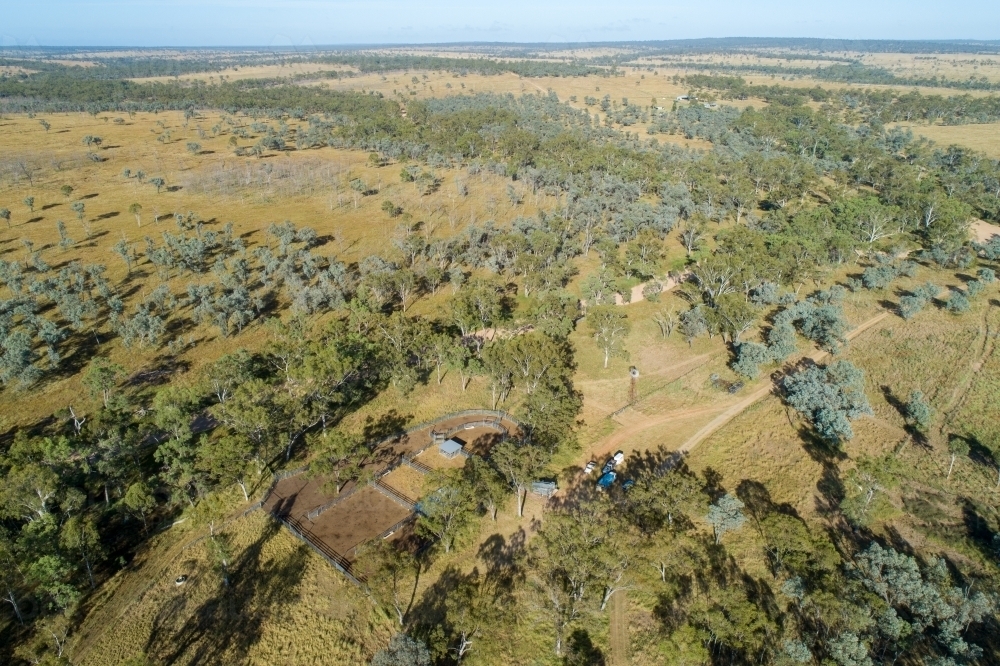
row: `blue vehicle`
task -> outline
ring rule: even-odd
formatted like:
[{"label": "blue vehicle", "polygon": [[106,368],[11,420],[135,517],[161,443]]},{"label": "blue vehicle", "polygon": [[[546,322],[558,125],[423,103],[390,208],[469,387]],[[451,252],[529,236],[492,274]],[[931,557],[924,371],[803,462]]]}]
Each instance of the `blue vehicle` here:
[{"label": "blue vehicle", "polygon": [[628,479],[623,482],[622,487],[624,491],[628,491],[629,490],[636,485],[634,479]]},{"label": "blue vehicle", "polygon": [[614,482],[617,477],[617,473],[613,471],[609,471],[601,476],[597,483],[598,489],[603,490],[607,490]]}]

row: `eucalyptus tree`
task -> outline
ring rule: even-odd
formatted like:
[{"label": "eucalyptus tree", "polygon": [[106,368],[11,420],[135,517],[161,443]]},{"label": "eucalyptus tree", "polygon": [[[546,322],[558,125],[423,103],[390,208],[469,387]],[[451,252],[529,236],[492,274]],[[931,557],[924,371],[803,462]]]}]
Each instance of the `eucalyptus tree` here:
[{"label": "eucalyptus tree", "polygon": [[109,405],[111,396],[119,381],[125,373],[125,369],[121,366],[111,362],[103,357],[97,357],[90,364],[82,380],[84,385],[94,397],[100,397],[106,409]]},{"label": "eucalyptus tree", "polygon": [[547,464],[550,459],[550,454],[542,447],[521,441],[509,439],[495,447],[491,453],[491,461],[505,478],[511,487],[515,490],[518,517],[523,515],[524,502],[527,496],[527,490],[531,483]]},{"label": "eucalyptus tree", "polygon": [[908,399],[904,406],[904,414],[907,424],[920,432],[926,432],[930,426],[933,415],[933,410],[923,393],[918,390],[914,390],[910,394]]},{"label": "eucalyptus tree", "polygon": [[140,518],[142,522],[144,531],[148,531],[147,516],[156,508],[156,501],[148,484],[143,481],[137,481],[129,486],[120,502],[121,505],[127,512]]},{"label": "eucalyptus tree", "polygon": [[133,259],[132,249],[127,239],[122,238],[113,246],[112,251],[116,254],[121,257],[126,264],[127,270],[127,276],[131,276],[131,271]]},{"label": "eucalyptus tree", "polygon": [[948,448],[950,456],[950,462],[946,478],[950,479],[953,470],[957,459],[967,457],[970,452],[970,444],[962,437],[953,436],[948,443]]},{"label": "eucalyptus tree", "polygon": [[610,357],[629,358],[624,343],[626,338],[631,330],[631,325],[625,313],[614,306],[596,306],[589,309],[586,318],[587,323],[596,342],[605,357],[603,367],[607,369]]},{"label": "eucalyptus tree", "polygon": [[397,633],[390,640],[388,646],[376,652],[371,661],[371,666],[431,666],[433,662],[430,652],[425,644],[403,633]]},{"label": "eucalyptus tree", "polygon": [[822,438],[835,444],[854,437],[850,421],[873,413],[864,390],[864,373],[848,361],[839,360],[826,367],[812,366],[784,378],[782,383],[788,403],[810,421],[817,432]]},{"label": "eucalyptus tree", "polygon": [[85,205],[82,201],[78,201],[71,204],[71,209],[77,216],[78,220],[82,222],[85,214]]},{"label": "eucalyptus tree", "polygon": [[69,235],[65,223],[61,220],[57,220],[57,228],[60,238],[59,245],[64,251],[71,247],[74,243],[73,239]]},{"label": "eucalyptus tree", "polygon": [[738,530],[745,524],[746,518],[743,513],[744,503],[733,495],[726,493],[710,506],[705,520],[713,527],[716,545],[720,543],[722,538],[726,532]]},{"label": "eucalyptus tree", "polygon": [[475,518],[476,499],[471,486],[460,470],[437,470],[430,475],[430,484],[436,487],[435,491],[421,498],[421,511],[415,528],[417,533],[434,540],[443,547],[445,553],[449,553],[456,542],[473,527]]},{"label": "eucalyptus tree", "polygon": [[63,525],[60,534],[60,545],[69,552],[75,553],[83,563],[88,577],[91,589],[95,589],[95,582],[93,572],[93,566],[106,556],[101,541],[101,537],[91,516],[84,514],[72,515]]}]

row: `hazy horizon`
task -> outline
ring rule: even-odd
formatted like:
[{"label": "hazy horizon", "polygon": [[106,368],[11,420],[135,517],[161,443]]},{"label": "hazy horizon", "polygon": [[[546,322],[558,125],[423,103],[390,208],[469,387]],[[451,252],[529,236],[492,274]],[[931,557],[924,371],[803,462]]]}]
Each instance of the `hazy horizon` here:
[{"label": "hazy horizon", "polygon": [[277,2],[222,0],[142,0],[131,2],[124,0],[56,0],[45,2],[1,2],[0,9],[5,21],[0,26],[0,47],[239,47],[306,48],[322,46],[402,45],[460,43],[590,43],[732,37],[918,40],[990,40],[999,38],[1000,4],[975,0],[948,4],[920,2],[847,2],[805,5],[787,0],[775,0],[752,7],[734,0],[711,0],[700,4],[635,1],[619,3],[609,12],[607,4],[590,0],[531,3],[520,0],[479,8],[456,2],[404,2],[400,0],[284,0]]}]

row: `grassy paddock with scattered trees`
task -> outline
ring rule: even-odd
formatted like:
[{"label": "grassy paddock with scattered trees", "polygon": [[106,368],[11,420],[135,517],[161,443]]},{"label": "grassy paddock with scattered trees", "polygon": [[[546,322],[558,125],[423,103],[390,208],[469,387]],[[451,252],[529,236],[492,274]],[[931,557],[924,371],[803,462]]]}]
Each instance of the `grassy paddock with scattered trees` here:
[{"label": "grassy paddock with scattered trees", "polygon": [[[1000,222],[1000,165],[972,149],[932,144],[890,122],[989,120],[996,99],[752,85],[735,77],[677,77],[631,66],[600,77],[579,63],[472,62],[467,74],[455,62],[403,56],[336,61],[374,72],[329,79],[340,91],[306,79],[135,83],[117,78],[274,63],[249,59],[166,65],[118,62],[93,74],[46,64],[0,81],[0,401],[0,579],[3,658],[14,663],[308,662],[435,663],[959,663],[996,660],[999,520],[994,504],[1000,465],[993,369],[1000,238],[971,241],[971,221]],[[462,407],[504,409],[526,424],[529,436],[512,438],[462,466],[436,469],[423,487],[413,549],[387,539],[358,548],[356,588],[261,512],[245,512],[281,471],[305,467],[333,493],[367,479],[375,441]],[[607,493],[581,470],[621,449],[626,457]],[[666,104],[640,92],[649,80],[696,97]],[[529,493],[532,482],[555,479],[561,489],[549,502]],[[462,87],[475,76],[497,83],[492,91]],[[541,87],[555,79],[579,93]]]}]

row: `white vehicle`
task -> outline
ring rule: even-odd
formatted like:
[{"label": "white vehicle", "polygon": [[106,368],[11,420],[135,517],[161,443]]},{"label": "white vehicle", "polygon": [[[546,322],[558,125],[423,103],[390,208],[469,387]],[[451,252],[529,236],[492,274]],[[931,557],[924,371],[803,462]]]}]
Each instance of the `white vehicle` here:
[{"label": "white vehicle", "polygon": [[596,467],[597,464],[596,461],[589,461],[582,472],[587,475],[591,474]]},{"label": "white vehicle", "polygon": [[612,459],[614,461],[614,465],[616,466],[624,461],[625,455],[623,451],[619,450],[614,455]]}]

